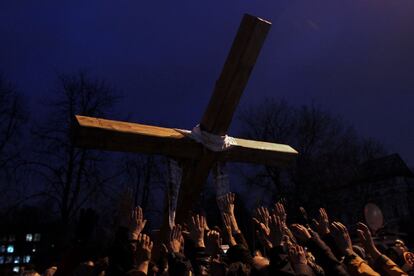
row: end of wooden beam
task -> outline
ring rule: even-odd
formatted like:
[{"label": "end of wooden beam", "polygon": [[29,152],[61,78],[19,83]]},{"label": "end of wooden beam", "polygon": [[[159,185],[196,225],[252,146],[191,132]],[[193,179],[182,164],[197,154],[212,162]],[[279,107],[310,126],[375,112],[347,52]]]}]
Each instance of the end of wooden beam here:
[{"label": "end of wooden beam", "polygon": [[79,115],[75,115],[72,120],[70,131],[70,134],[72,141],[76,147],[80,147],[79,142],[80,121]]},{"label": "end of wooden beam", "polygon": [[246,13],[244,14],[244,18],[251,18],[255,20],[259,20],[263,22],[265,24],[272,25],[272,23],[271,22],[267,20],[253,15]]}]

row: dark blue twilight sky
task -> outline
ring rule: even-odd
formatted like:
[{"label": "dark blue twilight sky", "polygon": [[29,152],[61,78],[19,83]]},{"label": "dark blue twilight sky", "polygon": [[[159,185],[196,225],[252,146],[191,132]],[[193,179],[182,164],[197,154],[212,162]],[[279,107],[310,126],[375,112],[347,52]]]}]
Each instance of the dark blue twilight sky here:
[{"label": "dark blue twilight sky", "polygon": [[73,72],[81,68],[89,71],[91,75],[105,78],[122,91],[125,97],[121,105],[123,111],[129,113],[134,121],[190,128],[198,122],[209,99],[215,80],[218,76],[243,14],[247,12],[273,21],[272,28],[241,102],[241,106],[261,101],[268,97],[281,97],[293,104],[308,104],[313,102],[341,116],[356,127],[359,134],[378,138],[391,151],[399,152],[410,165],[414,167],[414,0],[224,0],[192,1],[86,0],[27,0],[9,1],[3,0],[0,4],[0,71],[28,96],[33,112],[40,112],[39,100],[50,96],[57,72]]}]

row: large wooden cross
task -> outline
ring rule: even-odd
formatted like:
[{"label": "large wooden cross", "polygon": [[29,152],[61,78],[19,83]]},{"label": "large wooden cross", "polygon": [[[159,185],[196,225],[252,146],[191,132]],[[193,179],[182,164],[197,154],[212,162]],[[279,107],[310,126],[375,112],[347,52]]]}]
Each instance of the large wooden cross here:
[{"label": "large wooden cross", "polygon": [[[218,161],[229,162],[246,162],[277,166],[284,165],[296,157],[297,153],[293,148],[286,145],[235,138],[236,144],[224,151],[214,152],[175,129],[82,116],[77,115],[75,122],[75,142],[77,146],[82,147],[113,151],[138,152],[150,154],[159,154],[182,160],[183,168],[182,182],[179,192],[176,214],[176,222],[182,222],[193,203],[198,197],[213,165]],[[225,135],[232,120],[234,112],[245,87],[270,27],[271,23],[259,18],[245,14],[219,79],[217,80],[214,91],[200,124],[202,130],[215,135]]]}]

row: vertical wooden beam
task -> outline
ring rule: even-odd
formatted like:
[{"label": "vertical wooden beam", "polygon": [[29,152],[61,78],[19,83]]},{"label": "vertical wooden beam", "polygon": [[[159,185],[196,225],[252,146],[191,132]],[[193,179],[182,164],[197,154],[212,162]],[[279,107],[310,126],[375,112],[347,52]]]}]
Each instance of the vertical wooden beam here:
[{"label": "vertical wooden beam", "polygon": [[[181,160],[182,168],[182,178],[177,201],[176,214],[175,221],[177,224],[181,224],[187,220],[189,214],[193,209],[194,204],[199,200],[199,196],[209,175],[209,172],[216,159],[217,155],[210,151],[206,150],[203,157],[199,160]],[[169,219],[168,200],[166,197],[165,202],[165,206],[163,222],[160,231],[160,240],[163,242],[168,242],[169,226]]]},{"label": "vertical wooden beam", "polygon": [[207,108],[202,118],[200,126],[204,130],[217,135],[225,135],[233,117],[233,115],[250,75],[271,25],[271,23],[262,19],[246,14],[243,18],[240,26],[227,59],[225,63],[221,74],[216,83],[214,91]]},{"label": "vertical wooden beam", "polygon": [[205,155],[199,160],[188,160],[183,167],[183,171],[181,185],[179,192],[177,204],[176,217],[176,222],[181,223],[185,221],[194,204],[199,200],[201,192],[205,184],[209,174],[210,170],[214,163],[218,155],[207,150],[206,149]]}]

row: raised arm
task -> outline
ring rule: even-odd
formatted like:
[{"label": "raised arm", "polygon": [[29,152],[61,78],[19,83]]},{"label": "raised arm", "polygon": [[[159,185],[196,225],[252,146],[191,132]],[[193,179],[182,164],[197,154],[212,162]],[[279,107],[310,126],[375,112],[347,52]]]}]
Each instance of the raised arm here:
[{"label": "raised arm", "polygon": [[153,246],[153,242],[150,239],[150,237],[144,234],[139,234],[137,238],[137,243],[135,252],[134,257],[135,264],[135,268],[127,273],[128,276],[148,275],[148,271],[149,263],[151,259],[151,255]]},{"label": "raised arm", "polygon": [[374,262],[375,269],[376,269],[385,275],[394,276],[408,275],[403,270],[388,257],[380,252],[375,245],[374,241],[373,241],[371,233],[368,227],[364,224],[360,222],[357,226],[358,227],[357,231],[362,244],[367,253],[373,258]]},{"label": "raised arm", "polygon": [[333,222],[331,225],[331,232],[337,244],[337,246],[340,252],[344,257],[344,261],[350,274],[355,276],[359,275],[370,276],[380,276],[380,274],[373,270],[362,258],[355,254],[352,248],[352,244],[350,236],[346,227],[342,223],[338,222]]}]

